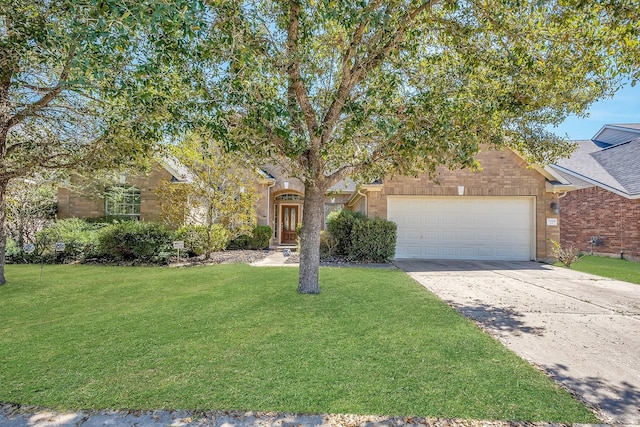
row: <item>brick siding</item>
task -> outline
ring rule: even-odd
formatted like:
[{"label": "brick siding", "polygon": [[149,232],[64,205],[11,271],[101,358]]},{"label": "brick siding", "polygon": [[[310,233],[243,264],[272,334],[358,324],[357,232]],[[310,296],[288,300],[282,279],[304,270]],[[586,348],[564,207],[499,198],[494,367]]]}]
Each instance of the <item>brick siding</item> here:
[{"label": "brick siding", "polygon": [[631,200],[596,186],[570,192],[559,200],[560,210],[560,241],[563,246],[574,246],[581,251],[590,253],[592,248],[589,242],[593,236],[602,238],[601,244],[593,246],[593,252],[599,254],[619,256],[621,251],[625,253],[625,258],[636,259],[640,258],[640,200]]},{"label": "brick siding", "polygon": [[[86,218],[99,218],[105,215],[105,200],[100,196],[105,190],[96,188],[76,191],[65,188],[59,188],[57,199],[57,218],[69,218],[73,217]],[[147,175],[132,176],[126,178],[126,185],[131,185],[140,189],[141,204],[140,209],[140,219],[147,221],[159,221],[161,214],[160,200],[155,192],[161,182],[171,180],[171,174],[161,167],[152,169]],[[83,188],[83,179],[75,175],[72,179],[72,185],[77,188]]]}]

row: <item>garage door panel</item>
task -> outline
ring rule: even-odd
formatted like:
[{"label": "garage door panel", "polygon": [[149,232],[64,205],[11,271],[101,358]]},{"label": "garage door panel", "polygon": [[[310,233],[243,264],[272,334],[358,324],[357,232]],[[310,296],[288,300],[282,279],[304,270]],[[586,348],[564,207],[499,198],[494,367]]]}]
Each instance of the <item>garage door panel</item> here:
[{"label": "garage door panel", "polygon": [[388,196],[388,218],[398,223],[398,234],[396,257],[401,258],[526,260],[532,259],[533,249],[533,197],[430,197]]}]

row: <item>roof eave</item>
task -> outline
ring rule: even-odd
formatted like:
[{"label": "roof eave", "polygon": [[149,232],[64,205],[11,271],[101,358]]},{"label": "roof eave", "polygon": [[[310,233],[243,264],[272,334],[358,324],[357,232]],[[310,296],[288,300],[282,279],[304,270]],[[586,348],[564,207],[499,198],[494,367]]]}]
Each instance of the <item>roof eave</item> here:
[{"label": "roof eave", "polygon": [[[607,185],[603,183],[592,179],[586,176],[554,164],[554,167],[560,169],[565,173],[569,175],[574,176],[582,180],[590,183],[603,189],[628,199],[640,199],[640,194],[630,194],[626,192],[620,190]],[[576,187],[573,190],[581,189],[581,187],[574,186]],[[571,191],[570,189],[566,191]]]}]

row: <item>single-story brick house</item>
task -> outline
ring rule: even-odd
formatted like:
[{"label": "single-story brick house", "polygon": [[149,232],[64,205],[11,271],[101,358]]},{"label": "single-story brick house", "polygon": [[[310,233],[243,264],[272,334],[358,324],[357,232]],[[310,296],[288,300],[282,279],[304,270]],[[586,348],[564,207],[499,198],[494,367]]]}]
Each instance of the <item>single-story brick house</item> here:
[{"label": "single-story brick house", "polygon": [[576,141],[577,149],[570,157],[559,161],[550,167],[571,184],[560,197],[559,203],[560,217],[560,241],[563,246],[573,246],[584,252],[634,259],[640,259],[640,124],[609,124],[602,127],[591,140]]},{"label": "single-story brick house", "polygon": [[[339,183],[328,192],[325,204],[325,218],[333,210],[348,209],[362,212],[369,216],[392,220],[398,224],[397,258],[467,259],[474,260],[548,260],[552,259],[550,239],[559,240],[558,215],[554,209],[558,202],[558,194],[568,183],[551,169],[531,166],[511,150],[481,152],[477,157],[483,169],[479,171],[440,169],[435,184],[426,174],[418,177],[396,176],[385,177],[377,183],[358,186],[349,180]],[[290,178],[274,167],[265,167],[256,174],[257,191],[256,208],[258,224],[272,226],[274,233],[271,242],[272,246],[296,243],[295,227],[302,219],[304,187],[298,179]],[[122,181],[134,188],[138,207],[130,209],[133,215],[142,220],[157,220],[160,212],[159,203],[153,191],[161,180],[168,180],[178,183],[184,181],[186,175],[170,165],[163,165],[144,177],[125,177]],[[104,216],[109,207],[104,200],[92,200],[61,188],[58,212],[60,217],[79,216]]]}]

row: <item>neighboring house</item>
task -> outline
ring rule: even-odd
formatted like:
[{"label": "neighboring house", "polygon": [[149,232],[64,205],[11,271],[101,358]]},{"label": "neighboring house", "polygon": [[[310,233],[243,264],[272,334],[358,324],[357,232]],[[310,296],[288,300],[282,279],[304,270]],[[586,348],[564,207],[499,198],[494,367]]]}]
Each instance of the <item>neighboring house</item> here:
[{"label": "neighboring house", "polygon": [[[531,166],[511,150],[481,152],[477,157],[482,167],[481,171],[439,169],[436,184],[426,174],[416,177],[397,176],[386,177],[378,182],[357,187],[353,181],[345,180],[332,188],[325,201],[325,219],[331,211],[346,209],[362,212],[371,217],[386,218],[398,224],[396,258],[405,258],[545,261],[552,259],[550,239],[559,240],[558,217],[554,209],[558,202],[558,194],[568,183],[550,169]],[[274,167],[266,167],[256,174],[257,193],[256,208],[258,224],[271,226],[273,230],[272,246],[296,244],[296,225],[302,222],[303,214],[304,186],[300,180],[289,177]],[[138,199],[133,198],[139,205],[138,218],[145,220],[156,220],[159,213],[159,205],[152,188],[162,179],[180,181],[181,175],[166,165],[155,170],[147,177],[136,177],[125,181],[140,191]],[[81,196],[66,192],[59,199],[59,216],[102,216],[109,207],[105,202],[85,201]]]},{"label": "neighboring house", "polygon": [[572,245],[581,251],[598,254],[619,256],[631,259],[640,259],[640,124],[605,125],[591,140],[574,141],[578,144],[576,151],[568,158],[559,161],[551,167],[570,184],[567,193],[560,196],[560,241],[563,246],[567,247]]}]

